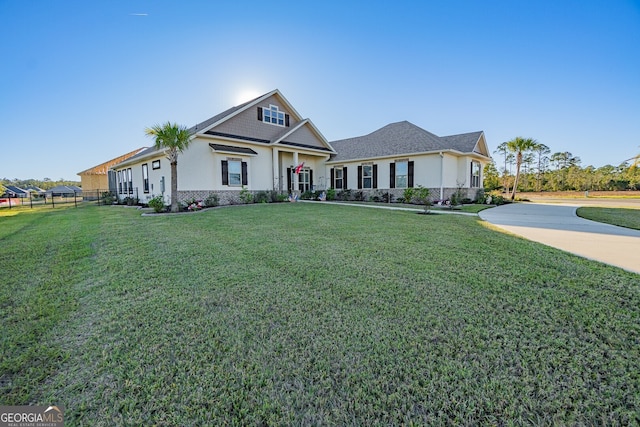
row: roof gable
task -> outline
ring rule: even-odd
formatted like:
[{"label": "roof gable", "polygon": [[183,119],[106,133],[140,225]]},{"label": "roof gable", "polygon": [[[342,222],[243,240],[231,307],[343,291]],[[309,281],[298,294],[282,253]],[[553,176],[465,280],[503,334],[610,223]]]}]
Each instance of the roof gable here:
[{"label": "roof gable", "polygon": [[147,148],[146,147],[142,147],[118,157],[110,160],[88,169],[77,173],[77,175],[106,175],[109,169],[113,166],[138,154]]},{"label": "roof gable", "polygon": [[271,145],[278,145],[291,146],[303,148],[307,148],[324,151],[331,153],[336,153],[333,148],[315,126],[309,119],[305,119],[292,127],[284,130],[271,141]]},{"label": "roof gable", "polygon": [[303,120],[300,115],[278,89],[276,89],[244,103],[229,109],[215,116],[200,123],[189,129],[190,133],[194,134],[203,134],[214,128],[219,132],[224,132],[230,128],[234,128],[234,125],[221,126],[236,117],[245,114],[252,118],[257,122],[257,119],[254,108],[260,107],[264,108],[270,105],[276,105],[287,114],[289,114],[292,122],[297,122]]}]

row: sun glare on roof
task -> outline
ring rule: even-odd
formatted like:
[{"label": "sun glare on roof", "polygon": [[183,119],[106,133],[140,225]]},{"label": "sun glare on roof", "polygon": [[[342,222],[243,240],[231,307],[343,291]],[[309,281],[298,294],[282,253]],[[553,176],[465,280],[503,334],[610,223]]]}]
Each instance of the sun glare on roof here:
[{"label": "sun glare on roof", "polygon": [[235,105],[238,105],[244,103],[260,96],[261,94],[260,92],[254,89],[243,89],[239,90],[235,97]]}]

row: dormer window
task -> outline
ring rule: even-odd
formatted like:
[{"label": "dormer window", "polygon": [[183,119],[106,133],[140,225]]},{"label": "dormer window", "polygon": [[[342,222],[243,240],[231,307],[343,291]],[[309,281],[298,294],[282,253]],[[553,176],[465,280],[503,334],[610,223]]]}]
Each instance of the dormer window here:
[{"label": "dormer window", "polygon": [[258,120],[267,123],[279,126],[289,126],[289,115],[279,110],[279,107],[274,105],[269,105],[269,108],[258,107]]}]

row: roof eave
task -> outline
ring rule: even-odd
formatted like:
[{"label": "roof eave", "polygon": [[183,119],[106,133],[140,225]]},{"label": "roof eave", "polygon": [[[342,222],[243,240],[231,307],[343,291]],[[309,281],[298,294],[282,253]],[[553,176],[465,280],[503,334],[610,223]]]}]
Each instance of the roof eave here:
[{"label": "roof eave", "polygon": [[328,164],[336,164],[348,162],[368,161],[373,160],[379,160],[393,158],[416,156],[428,155],[432,155],[442,153],[450,153],[454,154],[458,156],[463,156],[467,155],[479,157],[486,157],[480,153],[468,152],[463,152],[458,150],[452,149],[439,149],[437,150],[433,150],[421,152],[398,153],[386,155],[366,157],[348,159],[344,159],[332,160],[327,161]]}]

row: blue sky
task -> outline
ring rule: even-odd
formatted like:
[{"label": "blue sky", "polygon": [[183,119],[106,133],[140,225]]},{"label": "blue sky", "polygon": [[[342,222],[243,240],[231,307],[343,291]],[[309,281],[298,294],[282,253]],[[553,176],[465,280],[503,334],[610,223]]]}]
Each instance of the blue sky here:
[{"label": "blue sky", "polygon": [[440,136],[482,130],[492,151],[502,142],[520,136],[535,138],[555,151],[568,151],[580,157],[583,165],[616,165],[640,152],[640,0],[578,1],[459,0],[389,1],[280,1],[56,0],[0,0],[0,143],[2,150],[0,178],[79,179],[78,172],[153,142],[144,135],[144,128],[168,120],[191,126],[249,98],[278,88],[302,115],[311,119],[329,141],[367,134],[391,122],[407,120]]}]

